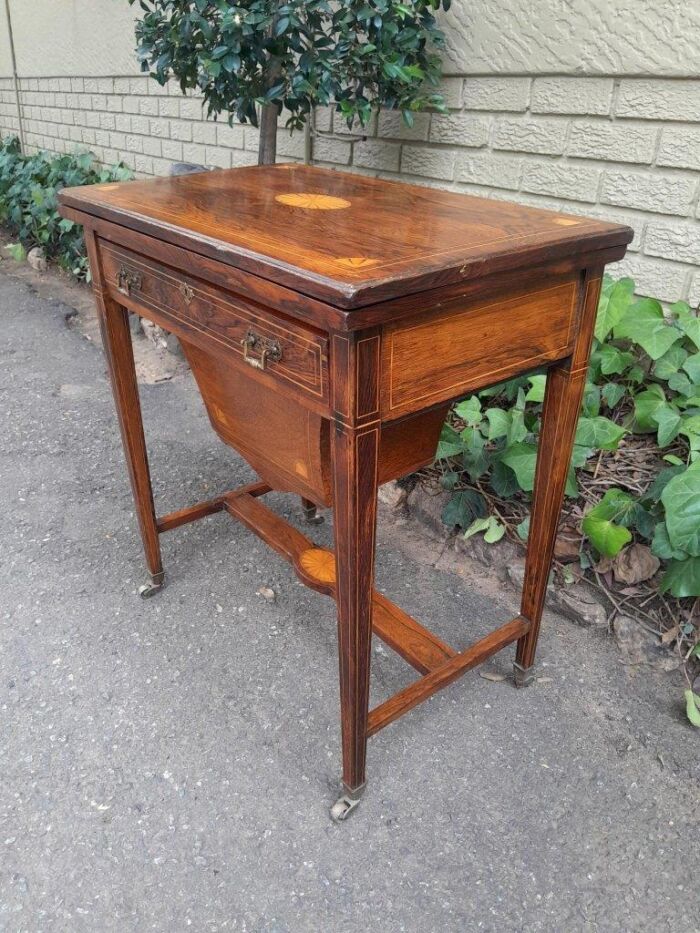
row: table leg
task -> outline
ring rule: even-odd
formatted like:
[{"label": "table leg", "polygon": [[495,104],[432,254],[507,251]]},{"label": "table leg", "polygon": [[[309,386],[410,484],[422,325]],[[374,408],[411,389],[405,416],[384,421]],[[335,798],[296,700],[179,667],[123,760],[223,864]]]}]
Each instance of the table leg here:
[{"label": "table leg", "polygon": [[516,686],[524,686],[532,681],[535,655],[559,519],[586,375],[586,368],[573,373],[566,364],[551,368],[547,376],[532,506],[521,608],[521,614],[532,623],[530,630],[518,643],[514,669]]},{"label": "table leg", "polygon": [[374,568],[379,427],[375,426],[361,432],[336,428],[333,444],[334,493],[334,522],[337,575],[337,602],[343,770],[342,783],[348,800],[357,800],[364,787],[366,755],[372,620],[372,595]]},{"label": "table leg", "polygon": [[140,588],[140,594],[144,597],[151,596],[164,585],[164,575],[142,419],[128,316],[128,311],[103,292],[95,290],[101,331],[129,474],[142,540],[151,581]]},{"label": "table leg", "polygon": [[334,819],[343,819],[356,805],[365,785],[365,778],[372,624],[372,592],[373,588],[380,429],[378,388],[380,336],[375,331],[349,336],[335,335],[333,340],[332,387],[334,406],[334,420],[331,426],[331,455],[333,478],[333,506],[336,564],[340,690],[343,769],[342,776],[343,794],[330,812]]}]

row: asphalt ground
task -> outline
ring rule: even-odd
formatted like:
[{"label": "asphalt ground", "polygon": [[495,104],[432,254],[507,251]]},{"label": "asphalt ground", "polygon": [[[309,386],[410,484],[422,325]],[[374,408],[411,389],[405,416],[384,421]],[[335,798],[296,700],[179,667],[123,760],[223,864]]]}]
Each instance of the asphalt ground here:
[{"label": "asphalt ground", "polygon": [[[684,720],[679,679],[623,665],[610,639],[556,618],[547,618],[540,645],[540,680],[522,692],[473,672],[371,739],[368,789],[357,812],[343,825],[329,820],[340,773],[336,638],[333,603],[298,584],[289,567],[240,525],[221,514],[171,532],[162,540],[169,585],[150,601],[138,599],[144,566],[101,350],[65,324],[66,307],[8,275],[0,275],[0,484],[3,510],[0,553],[0,931],[378,931],[695,931],[700,929],[698,870],[698,736]],[[437,545],[383,512],[379,528],[378,585],[455,646],[464,646],[514,614],[513,596],[476,577],[446,570]],[[141,388],[158,507],[167,512],[252,479],[251,470],[213,436],[190,376]],[[392,694],[415,675],[399,658],[377,644],[373,653],[372,702]],[[271,505],[298,522],[298,504],[291,496],[271,495]],[[510,675],[512,649],[489,662],[488,670]],[[257,594],[261,586],[275,590],[274,603]],[[328,519],[317,540],[329,541]]]}]

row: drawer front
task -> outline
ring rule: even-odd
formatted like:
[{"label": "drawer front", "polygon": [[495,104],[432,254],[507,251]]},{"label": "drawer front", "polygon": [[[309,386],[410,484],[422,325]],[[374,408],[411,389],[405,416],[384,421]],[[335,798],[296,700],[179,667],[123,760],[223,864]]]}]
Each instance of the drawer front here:
[{"label": "drawer front", "polygon": [[393,418],[414,410],[459,397],[471,391],[512,377],[546,362],[565,357],[572,347],[576,328],[578,281],[570,279],[535,292],[504,297],[498,300],[457,301],[385,329],[382,353],[382,412],[385,417]]},{"label": "drawer front", "polygon": [[277,383],[307,394],[320,402],[328,401],[328,341],[322,333],[287,321],[247,301],[176,270],[117,246],[102,241],[100,245],[102,269],[106,287],[117,301],[189,339],[204,335],[231,351],[230,358],[261,379],[271,378]]}]

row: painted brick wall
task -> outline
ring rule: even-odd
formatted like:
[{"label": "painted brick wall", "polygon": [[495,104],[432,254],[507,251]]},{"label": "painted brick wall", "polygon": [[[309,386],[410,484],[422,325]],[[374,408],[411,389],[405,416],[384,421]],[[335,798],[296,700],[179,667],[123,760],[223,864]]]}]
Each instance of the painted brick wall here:
[{"label": "painted brick wall", "polygon": [[[700,13],[675,0],[661,7],[653,0],[619,0],[614,12],[606,0],[597,0],[555,18],[555,0],[534,9],[528,0],[457,0],[444,24],[449,37],[444,88],[449,114],[419,114],[409,130],[394,113],[382,113],[363,134],[348,131],[336,113],[317,111],[312,141],[313,160],[317,163],[550,208],[628,222],[637,236],[618,271],[633,275],[640,291],[670,301],[685,298],[700,303],[700,79],[694,59],[677,51],[700,43]],[[233,167],[256,162],[257,134],[254,128],[204,120],[200,102],[135,74],[103,74],[131,59],[132,31],[122,3],[105,0],[38,0],[45,14],[37,19],[20,0],[11,0],[18,52],[18,83],[27,148],[62,152],[88,148],[104,163],[122,160],[143,175],[166,173],[173,161],[195,161],[214,167]],[[17,132],[17,111],[12,77],[0,77],[0,134]],[[115,42],[83,52],[91,10],[115,36]],[[303,138],[280,131],[279,159],[302,159]],[[48,62],[41,53],[42,31],[62,31],[60,42],[51,42]],[[65,73],[83,59],[96,76]],[[0,75],[8,75],[6,53],[0,47]]]}]

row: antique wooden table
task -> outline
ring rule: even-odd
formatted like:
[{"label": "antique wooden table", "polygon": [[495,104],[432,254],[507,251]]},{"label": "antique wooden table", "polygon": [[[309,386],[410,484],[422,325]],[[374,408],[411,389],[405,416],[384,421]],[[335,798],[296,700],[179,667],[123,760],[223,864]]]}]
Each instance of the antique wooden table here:
[{"label": "antique wooden table", "polygon": [[[365,786],[366,739],[503,647],[516,641],[515,682],[522,686],[531,679],[550,562],[585,377],[603,267],[622,257],[633,232],[627,227],[485,199],[298,165],[277,165],[63,190],[61,214],[84,225],[103,338],[150,579],[142,595],[154,593],[165,581],[158,535],[223,509],[248,527],[291,563],[302,582],[337,602],[343,771],[341,796],[331,811],[342,820],[355,806]],[[520,615],[462,651],[452,648],[373,588],[377,486],[431,462],[450,402],[470,392],[544,366],[548,374]],[[215,431],[251,463],[262,481],[158,518],[154,507],[127,312],[149,318],[180,337]],[[380,637],[421,674],[417,681],[368,711],[371,632]],[[335,553],[322,549],[263,505],[261,497],[272,489],[300,494],[307,520],[315,521],[317,505],[333,507]]]}]

